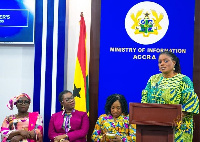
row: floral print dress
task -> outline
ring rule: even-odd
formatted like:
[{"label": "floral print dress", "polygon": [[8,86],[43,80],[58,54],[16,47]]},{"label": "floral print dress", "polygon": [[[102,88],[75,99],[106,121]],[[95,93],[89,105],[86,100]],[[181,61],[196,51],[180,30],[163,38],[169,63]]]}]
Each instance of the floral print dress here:
[{"label": "floral print dress", "polygon": [[[29,117],[21,118],[17,118],[16,115],[9,115],[11,116],[7,116],[4,120],[1,128],[1,140],[2,142],[6,142],[8,137],[11,132],[18,130],[27,130],[28,132],[28,129],[30,121],[29,122],[30,118]],[[37,121],[33,123],[35,123],[34,130],[36,134],[36,141],[40,141],[40,142],[42,141],[43,129],[43,120],[42,118],[38,113],[36,120]],[[23,142],[36,142],[33,140],[23,139]]]},{"label": "floral print dress", "polygon": [[129,115],[126,116],[122,114],[115,120],[114,119],[112,116],[113,115],[108,115],[104,114],[100,116],[99,117],[97,121],[91,138],[92,138],[92,140],[96,142],[100,142],[100,138],[101,139],[103,134],[109,133],[113,133],[121,137],[122,141],[125,142],[135,142],[136,138],[136,125],[134,124],[129,125]]},{"label": "floral print dress", "polygon": [[182,106],[182,111],[186,113],[187,114],[183,117],[181,122],[176,122],[179,124],[178,125],[175,129],[175,142],[192,142],[193,136],[193,115],[199,113],[199,100],[197,95],[194,91],[193,84],[189,77],[186,76],[180,73],[171,78],[164,78],[162,74],[162,73],[151,76],[150,78],[145,89],[142,92],[142,98],[141,102],[144,103],[148,103],[169,104],[181,104]]}]

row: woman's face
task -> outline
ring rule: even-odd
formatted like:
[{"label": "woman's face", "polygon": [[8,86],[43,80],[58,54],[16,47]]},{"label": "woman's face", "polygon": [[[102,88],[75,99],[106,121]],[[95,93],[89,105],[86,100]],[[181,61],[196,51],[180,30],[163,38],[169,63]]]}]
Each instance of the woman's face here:
[{"label": "woman's face", "polygon": [[66,110],[70,110],[74,109],[75,105],[75,101],[73,95],[69,92],[70,93],[63,94],[63,102],[62,100],[61,105],[63,105]]},{"label": "woman's face", "polygon": [[122,113],[121,105],[119,101],[119,100],[115,101],[111,106],[111,114],[113,117],[114,118],[118,118]]},{"label": "woman's face", "polygon": [[161,54],[159,57],[158,63],[159,69],[162,73],[167,74],[173,73],[173,69],[175,65],[176,62],[172,60],[172,58],[166,54]]},{"label": "woman's face", "polygon": [[25,113],[28,112],[29,107],[30,103],[30,100],[29,99],[25,97],[21,97],[17,102],[16,106],[19,112]]}]

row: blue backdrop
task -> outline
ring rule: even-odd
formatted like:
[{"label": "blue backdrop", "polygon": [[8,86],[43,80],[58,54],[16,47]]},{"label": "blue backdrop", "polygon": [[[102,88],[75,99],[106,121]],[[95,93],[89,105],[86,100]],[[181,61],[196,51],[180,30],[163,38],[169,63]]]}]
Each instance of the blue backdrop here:
[{"label": "blue backdrop", "polygon": [[[140,9],[144,9],[144,13],[141,16],[139,28],[142,23],[141,19],[153,19],[148,16],[144,17],[146,7],[140,4],[139,8],[135,5],[143,1],[137,0],[132,1],[128,0],[119,1],[105,0],[101,0],[101,10],[100,45],[100,63],[99,86],[99,102],[98,113],[99,115],[105,113],[104,108],[107,96],[115,93],[124,94],[128,102],[140,102],[141,98],[141,92],[145,87],[150,76],[159,73],[158,64],[158,56],[161,49],[166,49],[172,51],[179,57],[181,66],[182,73],[188,76],[192,79],[193,73],[193,51],[194,29],[194,0],[190,1],[191,2],[178,0],[176,1],[172,0],[164,1],[155,0],[154,3],[161,6],[165,10],[166,14],[160,23],[161,27],[167,29],[162,38],[154,43],[148,44],[142,44],[137,41],[132,39],[127,32],[126,21],[126,16],[131,21],[130,16],[127,16],[132,7],[136,6],[137,7],[132,9],[134,16]],[[161,35],[162,30],[157,30],[159,35],[151,34],[145,38],[140,34],[134,34],[135,29],[131,30],[131,26],[129,30],[133,33],[132,36],[138,36],[139,40],[143,38],[142,42],[147,39]],[[158,15],[163,14],[156,6],[155,9]],[[169,24],[167,27],[167,22],[163,22],[168,15],[168,20]],[[148,28],[149,32],[153,29]],[[148,11],[149,14],[154,15]],[[138,8],[138,10],[138,11],[134,9]],[[154,26],[154,31],[156,30]]]}]

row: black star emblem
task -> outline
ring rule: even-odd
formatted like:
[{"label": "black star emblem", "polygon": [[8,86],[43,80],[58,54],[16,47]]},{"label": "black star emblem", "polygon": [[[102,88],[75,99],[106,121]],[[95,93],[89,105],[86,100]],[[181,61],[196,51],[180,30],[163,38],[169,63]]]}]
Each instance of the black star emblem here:
[{"label": "black star emblem", "polygon": [[149,16],[149,13],[146,13],[144,14],[146,18],[147,17]]},{"label": "black star emblem", "polygon": [[75,84],[74,83],[74,88],[73,93],[74,97],[79,97],[80,99],[80,92],[81,88],[77,88]]}]

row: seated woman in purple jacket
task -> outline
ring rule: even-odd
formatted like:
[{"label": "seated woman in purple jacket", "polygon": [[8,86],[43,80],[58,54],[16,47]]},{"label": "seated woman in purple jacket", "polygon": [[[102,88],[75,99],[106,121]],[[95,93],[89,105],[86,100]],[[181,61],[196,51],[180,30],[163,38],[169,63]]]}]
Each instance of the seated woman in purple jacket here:
[{"label": "seated woman in purple jacket", "polygon": [[65,90],[59,94],[59,100],[61,104],[63,107],[63,111],[58,112],[52,115],[50,121],[49,126],[48,135],[51,141],[58,142],[86,142],[86,136],[88,132],[89,128],[89,119],[86,112],[82,112],[74,109],[75,105],[75,101],[72,92],[68,91],[69,90]]}]

